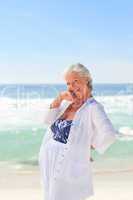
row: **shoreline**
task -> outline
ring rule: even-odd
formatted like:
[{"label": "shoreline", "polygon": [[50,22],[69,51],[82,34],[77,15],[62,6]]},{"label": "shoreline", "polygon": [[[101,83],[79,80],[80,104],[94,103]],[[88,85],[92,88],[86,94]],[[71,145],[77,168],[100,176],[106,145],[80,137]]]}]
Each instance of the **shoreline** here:
[{"label": "shoreline", "polygon": [[[15,166],[11,165],[8,165],[1,161],[0,166],[0,178],[1,176],[0,183],[0,195],[1,199],[7,200],[11,199],[16,200],[43,200],[43,191],[40,174],[39,167],[38,165],[34,166],[25,166],[19,165],[19,164]],[[113,171],[115,170],[103,170],[103,171],[92,168],[93,170],[93,178],[94,192],[94,196],[92,196],[88,199],[86,200],[113,200],[111,199],[118,200],[129,200],[133,199],[132,186],[132,181],[133,167],[131,167],[131,168],[119,170]]]}]

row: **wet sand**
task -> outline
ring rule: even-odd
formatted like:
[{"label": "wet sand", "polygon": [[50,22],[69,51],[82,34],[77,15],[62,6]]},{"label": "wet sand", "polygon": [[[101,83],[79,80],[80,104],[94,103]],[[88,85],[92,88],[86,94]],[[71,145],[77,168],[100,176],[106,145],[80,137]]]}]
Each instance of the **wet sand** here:
[{"label": "wet sand", "polygon": [[[5,200],[44,200],[43,197],[43,190],[42,185],[40,180],[40,176],[39,167],[37,166],[28,166],[24,167],[20,165],[15,165],[17,166],[11,165],[7,165],[1,163],[0,166],[0,199]],[[108,170],[100,171],[94,169],[93,172],[94,196],[90,197],[89,200],[132,200],[133,198],[133,189],[132,191],[133,183],[133,168],[128,168],[130,169],[115,170],[117,171],[112,170]]]}]

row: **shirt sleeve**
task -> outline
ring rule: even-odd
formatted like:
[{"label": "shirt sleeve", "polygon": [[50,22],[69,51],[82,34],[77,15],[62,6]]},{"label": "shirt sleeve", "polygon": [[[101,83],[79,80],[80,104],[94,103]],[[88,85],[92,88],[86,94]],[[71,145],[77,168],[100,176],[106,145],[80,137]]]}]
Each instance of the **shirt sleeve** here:
[{"label": "shirt sleeve", "polygon": [[109,147],[112,144],[116,141],[117,135],[118,132],[115,130],[110,120],[105,112],[103,105],[99,104],[101,103],[97,103],[93,106],[92,113],[92,120],[94,131],[92,137],[92,145],[99,154],[103,154]]},{"label": "shirt sleeve", "polygon": [[45,105],[44,112],[44,116],[43,120],[44,124],[49,125],[51,125],[55,120],[58,115],[59,114],[63,112],[71,102],[72,101],[69,101],[63,100],[60,105],[59,107],[54,108],[50,108],[50,105],[51,103]]},{"label": "shirt sleeve", "polygon": [[52,134],[49,127],[48,127],[45,133],[44,133],[42,141],[38,155],[39,166],[40,165],[41,167],[41,162],[44,162],[44,158],[45,146],[48,141],[52,138]]},{"label": "shirt sleeve", "polygon": [[44,119],[43,120],[44,124],[49,125],[51,125],[54,121],[56,117],[60,111],[60,106],[56,108],[50,108],[50,103],[46,105],[45,104],[44,113]]},{"label": "shirt sleeve", "polygon": [[49,126],[46,130],[46,131],[43,137],[42,144],[41,146],[43,147],[52,137],[52,136]]}]

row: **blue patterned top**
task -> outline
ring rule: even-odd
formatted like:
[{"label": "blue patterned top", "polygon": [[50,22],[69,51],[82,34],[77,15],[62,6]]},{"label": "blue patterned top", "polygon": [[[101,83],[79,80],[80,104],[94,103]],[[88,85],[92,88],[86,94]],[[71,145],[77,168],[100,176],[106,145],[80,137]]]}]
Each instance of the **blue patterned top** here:
[{"label": "blue patterned top", "polygon": [[51,126],[52,127],[50,127],[53,133],[53,139],[66,144],[67,142],[67,141],[69,134],[70,129],[72,122],[72,120],[61,119],[57,119]]}]

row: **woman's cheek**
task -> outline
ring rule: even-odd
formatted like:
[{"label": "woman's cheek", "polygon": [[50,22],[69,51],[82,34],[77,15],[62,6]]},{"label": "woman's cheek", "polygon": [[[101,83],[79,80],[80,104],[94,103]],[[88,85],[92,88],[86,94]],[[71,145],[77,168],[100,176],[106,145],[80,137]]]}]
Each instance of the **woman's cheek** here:
[{"label": "woman's cheek", "polygon": [[76,92],[77,97],[80,99],[82,98],[82,94],[80,90]]}]

